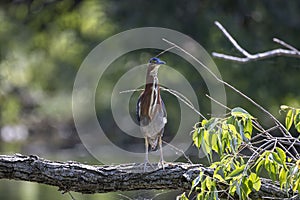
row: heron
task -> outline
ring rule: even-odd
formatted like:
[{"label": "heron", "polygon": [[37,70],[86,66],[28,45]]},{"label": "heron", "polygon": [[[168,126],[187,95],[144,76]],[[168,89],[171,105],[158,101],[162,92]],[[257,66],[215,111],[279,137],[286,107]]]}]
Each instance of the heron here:
[{"label": "heron", "polygon": [[147,66],[146,81],[145,87],[143,91],[140,95],[137,102],[137,107],[136,112],[141,131],[144,137],[145,141],[145,152],[144,171],[146,171],[148,163],[152,167],[153,167],[149,161],[148,155],[149,145],[153,151],[159,146],[160,151],[160,165],[164,168],[164,163],[162,145],[162,138],[164,130],[165,125],[167,122],[167,114],[165,106],[160,94],[160,88],[158,78],[158,70],[160,66],[167,63],[156,57],[154,57],[149,60],[149,62]]}]

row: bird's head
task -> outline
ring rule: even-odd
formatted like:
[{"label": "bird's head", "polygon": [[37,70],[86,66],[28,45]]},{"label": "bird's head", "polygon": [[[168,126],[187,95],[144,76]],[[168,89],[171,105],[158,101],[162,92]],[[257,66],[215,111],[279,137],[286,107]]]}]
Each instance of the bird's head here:
[{"label": "bird's head", "polygon": [[167,63],[163,61],[158,58],[154,57],[150,59],[148,65],[148,69],[150,73],[151,76],[153,76],[157,75],[159,67],[161,66],[159,65],[165,64]]}]

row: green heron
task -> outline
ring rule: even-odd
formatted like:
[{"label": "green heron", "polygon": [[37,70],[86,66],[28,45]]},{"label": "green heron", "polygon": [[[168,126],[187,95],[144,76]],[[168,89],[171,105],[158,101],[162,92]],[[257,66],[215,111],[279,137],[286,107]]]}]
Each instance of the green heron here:
[{"label": "green heron", "polygon": [[156,149],[157,145],[159,145],[160,151],[160,163],[164,169],[163,161],[162,140],[165,125],[167,122],[167,115],[164,103],[160,95],[160,91],[157,74],[158,74],[158,70],[161,64],[166,64],[165,62],[160,60],[159,58],[154,57],[149,60],[147,68],[146,81],[145,89],[140,96],[137,103],[137,119],[139,122],[142,134],[144,135],[145,141],[145,153],[144,170],[145,172],[148,162],[152,166],[148,158],[148,149],[150,144],[152,150]]}]

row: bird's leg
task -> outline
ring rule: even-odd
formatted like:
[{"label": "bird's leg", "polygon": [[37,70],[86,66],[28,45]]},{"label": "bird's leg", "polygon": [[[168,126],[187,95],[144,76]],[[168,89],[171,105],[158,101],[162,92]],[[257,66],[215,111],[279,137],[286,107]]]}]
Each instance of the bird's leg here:
[{"label": "bird's leg", "polygon": [[147,163],[149,163],[148,152],[148,146],[149,146],[147,137],[145,137],[145,153],[144,168],[144,173],[146,171]]},{"label": "bird's leg", "polygon": [[154,168],[149,161],[148,154],[148,149],[149,145],[147,137],[145,137],[145,153],[144,168],[144,172],[146,172],[147,166],[148,163],[152,168],[153,170]]},{"label": "bird's leg", "polygon": [[163,170],[165,169],[164,166],[163,152],[162,147],[162,138],[160,135],[159,139],[159,143],[160,153],[160,165],[162,166]]}]

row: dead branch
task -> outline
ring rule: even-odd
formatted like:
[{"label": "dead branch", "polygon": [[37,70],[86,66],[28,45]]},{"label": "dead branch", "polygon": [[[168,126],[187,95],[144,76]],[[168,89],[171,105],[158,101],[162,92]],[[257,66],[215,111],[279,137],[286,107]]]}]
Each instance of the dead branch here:
[{"label": "dead branch", "polygon": [[[60,191],[68,192],[73,191],[83,193],[99,193],[119,191],[127,191],[145,189],[167,189],[190,190],[192,181],[199,175],[200,170],[204,171],[207,176],[212,176],[214,169],[206,168],[199,164],[173,163],[166,164],[165,169],[158,169],[147,172],[143,172],[143,164],[127,164],[104,166],[88,165],[72,161],[66,162],[60,162],[43,159],[33,155],[29,156],[17,154],[13,155],[0,155],[0,179],[7,179],[20,180],[40,183],[58,187]],[[253,192],[253,197],[257,197],[270,196],[283,198],[287,197],[288,193],[281,190],[277,184],[267,179],[262,179],[262,185],[259,192]],[[221,182],[217,187],[224,187]]]},{"label": "dead branch", "polygon": [[273,41],[287,48],[288,49],[284,49],[280,48],[254,54],[251,54],[239,45],[237,42],[228,32],[217,20],[215,23],[216,25],[239,52],[240,52],[246,57],[240,57],[219,53],[213,52],[212,55],[217,58],[221,58],[227,60],[243,63],[265,59],[272,57],[280,56],[284,56],[300,58],[300,51],[291,45],[283,41],[273,37]]}]

